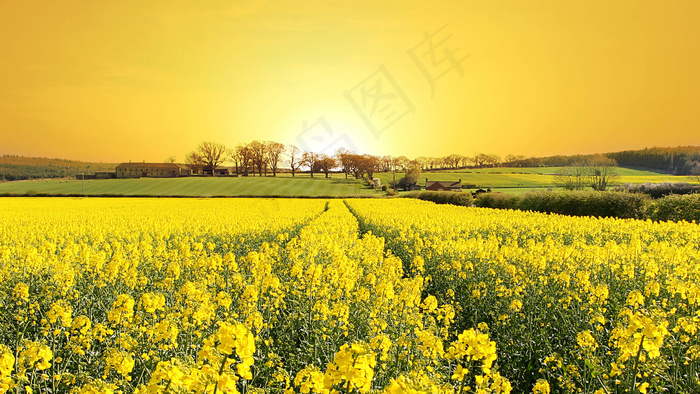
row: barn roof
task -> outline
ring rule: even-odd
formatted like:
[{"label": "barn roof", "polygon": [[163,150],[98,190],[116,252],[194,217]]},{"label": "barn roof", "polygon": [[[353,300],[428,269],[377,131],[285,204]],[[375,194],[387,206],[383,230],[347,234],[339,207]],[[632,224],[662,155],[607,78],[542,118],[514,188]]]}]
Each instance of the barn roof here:
[{"label": "barn roof", "polygon": [[456,182],[444,181],[426,181],[426,187],[428,187],[436,184],[443,187],[448,188],[461,188],[461,181]]}]

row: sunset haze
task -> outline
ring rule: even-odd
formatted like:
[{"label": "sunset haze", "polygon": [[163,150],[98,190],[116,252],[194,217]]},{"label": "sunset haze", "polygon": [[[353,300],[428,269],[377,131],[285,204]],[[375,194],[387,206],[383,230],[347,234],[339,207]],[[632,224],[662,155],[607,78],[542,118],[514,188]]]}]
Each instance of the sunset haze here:
[{"label": "sunset haze", "polygon": [[216,141],[231,147],[254,140],[271,140],[315,151],[333,150],[339,145],[375,155],[440,156],[455,153],[472,156],[476,152],[533,156],[603,152],[658,146],[700,145],[700,3],[691,1],[484,2],[470,1],[152,1],[95,2],[81,1],[4,1],[0,15],[0,129],[3,135],[0,154],[67,158],[90,161],[117,162],[132,160],[160,162],[173,155],[180,161],[202,141]]}]

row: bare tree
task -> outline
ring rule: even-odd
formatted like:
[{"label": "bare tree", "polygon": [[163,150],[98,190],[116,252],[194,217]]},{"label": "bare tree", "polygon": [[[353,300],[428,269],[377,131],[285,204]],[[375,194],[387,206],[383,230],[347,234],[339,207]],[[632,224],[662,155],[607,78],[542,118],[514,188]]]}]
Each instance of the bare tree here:
[{"label": "bare tree", "polygon": [[521,155],[514,155],[510,154],[505,157],[504,165],[505,164],[509,166],[512,166],[516,164],[521,161],[526,160],[525,156]]},{"label": "bare tree", "polygon": [[463,165],[464,167],[473,166],[474,164],[474,158],[466,156],[465,156],[463,160]]},{"label": "bare tree", "polygon": [[237,159],[236,154],[235,148],[229,148],[226,153],[227,155],[227,161],[229,161],[233,163],[235,167],[236,174],[238,177],[239,173],[239,163]]},{"label": "bare tree", "polygon": [[451,168],[452,166],[451,160],[449,156],[441,158],[441,168]]},{"label": "bare tree", "polygon": [[271,141],[266,142],[266,157],[272,171],[273,177],[276,176],[278,165],[286,147],[283,144]]},{"label": "bare tree", "polygon": [[490,154],[486,155],[487,159],[486,160],[487,164],[493,167],[498,167],[501,162],[502,161],[500,156],[496,154]]},{"label": "bare tree", "polygon": [[482,168],[483,167],[489,162],[489,158],[487,154],[480,153],[475,155],[474,159],[474,163],[476,167]]},{"label": "bare tree", "polygon": [[253,164],[257,167],[259,176],[263,176],[263,169],[266,176],[267,168],[267,156],[266,154],[267,148],[266,144],[256,140],[247,145],[250,150],[251,157]]},{"label": "bare tree", "polygon": [[302,163],[308,167],[309,167],[311,177],[313,178],[313,174],[316,167],[316,162],[318,159],[318,154],[317,154],[313,152],[304,152],[302,158]]},{"label": "bare tree", "polygon": [[447,157],[447,159],[450,166],[450,167],[455,169],[459,167],[463,160],[464,156],[456,154],[453,154]]},{"label": "bare tree", "polygon": [[212,175],[215,175],[215,170],[217,166],[221,164],[226,160],[227,156],[227,151],[226,147],[222,144],[217,143],[213,142],[202,142],[197,148],[195,152],[201,159],[205,164],[206,167],[210,167],[212,170]]},{"label": "bare tree", "polygon": [[617,163],[614,160],[601,156],[592,159],[576,162],[569,166],[563,168],[559,174],[555,176],[555,184],[559,185],[569,190],[581,190],[588,186],[592,187],[594,190],[603,191],[608,189],[618,177],[615,167]]},{"label": "bare tree", "polygon": [[171,156],[169,157],[163,162],[168,163],[176,163],[177,160],[176,156]]},{"label": "bare tree", "polygon": [[601,157],[593,159],[588,162],[588,166],[590,177],[590,185],[595,190],[604,191],[616,181],[619,177],[615,168],[617,164],[615,160],[601,156]]},{"label": "bare tree", "polygon": [[388,172],[392,171],[393,166],[395,159],[395,158],[389,155],[385,155],[387,156],[382,156],[380,159],[380,171],[383,172]]},{"label": "bare tree", "polygon": [[372,179],[374,172],[380,168],[381,161],[379,157],[366,154],[362,156],[361,164],[364,170],[367,174],[369,179]]},{"label": "bare tree", "polygon": [[332,157],[328,156],[324,154],[319,154],[315,163],[318,169],[325,174],[325,177],[328,178],[329,177],[329,173],[336,165],[336,160]]},{"label": "bare tree", "polygon": [[194,151],[187,154],[185,158],[185,163],[190,166],[193,174],[199,174],[203,168],[206,164],[202,156],[198,152]]},{"label": "bare tree", "polygon": [[240,175],[242,172],[244,176],[248,176],[250,167],[251,161],[250,149],[245,145],[239,145],[230,152],[230,158],[234,163],[236,167],[236,174]]},{"label": "bare tree", "polygon": [[354,154],[349,154],[347,158],[348,162],[348,167],[353,174],[356,179],[364,178],[365,168],[363,161],[363,155]]},{"label": "bare tree", "polygon": [[410,160],[405,156],[400,156],[395,159],[394,168],[399,168],[405,171],[410,167]]},{"label": "bare tree", "polygon": [[300,168],[303,163],[302,155],[300,154],[302,153],[300,149],[294,145],[288,145],[288,149],[290,160],[290,169],[294,178],[296,171]]},{"label": "bare tree", "polygon": [[336,160],[341,169],[345,175],[346,180],[352,171],[352,155],[354,154],[345,148],[342,147],[337,149],[335,154]]},{"label": "bare tree", "polygon": [[568,190],[581,190],[589,185],[589,173],[586,165],[582,162],[576,162],[570,166],[562,168],[554,178],[554,182],[555,184]]},{"label": "bare tree", "polygon": [[[414,159],[415,163],[416,161],[422,170],[424,170],[428,169],[429,161],[429,159],[425,157],[421,156]],[[404,165],[400,163],[402,162],[397,162],[397,166],[405,170]],[[402,157],[398,158],[401,159],[401,158]]]}]

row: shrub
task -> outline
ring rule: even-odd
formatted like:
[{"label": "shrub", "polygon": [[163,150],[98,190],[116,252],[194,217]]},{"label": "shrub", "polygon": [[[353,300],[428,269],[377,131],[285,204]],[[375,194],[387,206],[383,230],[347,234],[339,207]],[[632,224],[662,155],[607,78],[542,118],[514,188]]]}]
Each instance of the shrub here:
[{"label": "shrub", "polygon": [[692,195],[670,195],[654,201],[651,205],[649,211],[649,218],[655,220],[682,221],[680,220],[700,222],[700,194]]},{"label": "shrub", "polygon": [[473,199],[470,193],[455,192],[447,191],[422,191],[420,192],[415,192],[407,194],[406,197],[429,201],[439,204],[449,204],[463,206],[471,206]]},{"label": "shrub", "polygon": [[483,193],[478,195],[475,200],[474,205],[478,207],[490,208],[505,209],[518,209],[519,196],[509,194],[501,193]]},{"label": "shrub", "polygon": [[622,187],[618,188],[627,191],[637,193],[643,193],[648,195],[655,199],[663,197],[671,194],[678,195],[682,195],[700,192],[700,187],[692,185],[686,182],[676,182],[652,183],[648,182],[643,184],[626,184]]},{"label": "shrub", "polygon": [[545,191],[543,192],[532,192],[519,196],[496,193],[488,193],[478,196],[475,205],[481,207],[508,209],[515,209],[547,213],[554,213],[573,216],[590,216],[628,218],[636,218],[641,219],[646,218],[646,213],[649,197],[641,194],[610,192],[584,191],[561,191],[557,192]]},{"label": "shrub", "polygon": [[408,177],[403,177],[397,182],[396,186],[401,189],[406,190],[413,190],[413,189],[416,185],[415,181]]},{"label": "shrub", "polygon": [[394,196],[398,195],[398,192],[394,189],[389,188],[386,190],[386,194],[389,196]]}]

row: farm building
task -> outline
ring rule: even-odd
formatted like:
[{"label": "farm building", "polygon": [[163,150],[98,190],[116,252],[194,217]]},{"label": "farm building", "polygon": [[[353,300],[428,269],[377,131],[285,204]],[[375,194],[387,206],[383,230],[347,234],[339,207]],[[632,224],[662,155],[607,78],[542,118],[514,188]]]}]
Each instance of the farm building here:
[{"label": "farm building", "polygon": [[462,187],[461,178],[458,182],[440,181],[429,181],[426,177],[426,185],[425,189],[433,191],[449,191],[462,192]]},{"label": "farm building", "polygon": [[179,165],[172,163],[133,163],[122,163],[116,167],[116,178],[123,178],[154,177],[177,177],[181,175],[181,168]]},{"label": "farm building", "polygon": [[203,167],[202,171],[204,175],[217,176],[222,176],[229,175],[230,173],[229,169],[227,167],[219,166],[218,166],[212,170],[212,166],[207,165]]},{"label": "farm building", "polygon": [[178,164],[178,165],[180,169],[180,176],[189,176],[193,175],[193,169],[190,165],[184,164]]},{"label": "farm building", "polygon": [[105,170],[99,170],[95,172],[95,179],[105,179],[116,178],[116,173],[115,171]]}]

